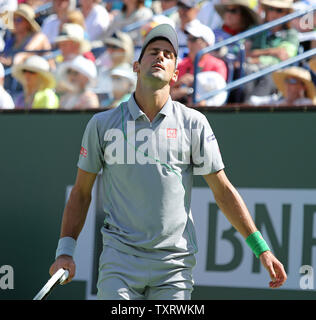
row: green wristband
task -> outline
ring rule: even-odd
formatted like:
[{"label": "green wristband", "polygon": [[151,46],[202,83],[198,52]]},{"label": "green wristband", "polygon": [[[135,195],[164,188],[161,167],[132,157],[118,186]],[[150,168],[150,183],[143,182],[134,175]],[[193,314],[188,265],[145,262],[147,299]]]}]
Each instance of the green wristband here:
[{"label": "green wristband", "polygon": [[257,231],[253,233],[246,238],[246,242],[249,246],[258,259],[260,255],[260,254],[266,251],[270,250],[269,246],[263,238],[260,232],[261,231]]}]

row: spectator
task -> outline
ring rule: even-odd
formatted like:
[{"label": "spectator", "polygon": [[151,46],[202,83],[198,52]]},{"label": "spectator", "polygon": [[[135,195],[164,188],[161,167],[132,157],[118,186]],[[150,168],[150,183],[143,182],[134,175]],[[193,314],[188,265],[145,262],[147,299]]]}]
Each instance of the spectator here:
[{"label": "spectator", "polygon": [[112,83],[112,97],[113,99],[110,104],[111,108],[119,106],[121,102],[127,101],[132,93],[135,89],[136,81],[136,77],[133,71],[129,68],[123,66],[119,66],[111,70],[110,74]]},{"label": "spectator", "polygon": [[[276,26],[270,31],[266,31],[257,35],[256,37],[252,39],[250,50],[248,52],[249,62],[256,64],[260,64],[266,66],[274,64],[287,59],[296,55],[297,53],[299,43],[297,31],[291,28],[288,23]],[[261,3],[265,12],[265,22],[270,22],[280,18],[292,12],[293,12],[293,0],[285,0],[281,1],[271,0],[262,0]]]},{"label": "spectator", "polygon": [[215,37],[217,42],[224,40],[239,33],[243,32],[249,29],[254,26],[259,25],[261,22],[260,16],[249,6],[249,0],[228,0],[223,3],[215,5],[215,9],[221,17],[223,21],[222,27],[214,30]]},{"label": "spectator", "polygon": [[316,103],[316,89],[315,85],[312,80],[311,75],[309,71],[303,68],[299,67],[291,67],[278,71],[274,72],[272,75],[273,80],[278,90],[279,96],[277,99],[275,96],[265,97],[261,97],[253,96],[250,101],[257,105],[263,104],[283,106],[294,106],[311,105]]},{"label": "spectator", "polygon": [[3,65],[0,62],[0,109],[14,109],[15,107],[13,100],[11,96],[4,88],[4,83],[5,73]]},{"label": "spectator", "polygon": [[199,21],[200,22],[197,18],[199,11],[199,6],[197,1],[195,0],[178,0],[177,2],[178,10],[180,21],[179,25],[176,27],[176,31],[178,36],[179,42],[179,53],[178,57],[181,59],[187,54],[187,36],[185,32],[186,28],[186,26],[195,20]]},{"label": "spectator", "polygon": [[[178,66],[179,73],[177,82],[171,87],[171,95],[174,100],[178,100],[183,103],[187,103],[188,94],[192,93],[192,89],[194,78],[194,63],[197,53],[204,48],[208,46],[212,46],[215,42],[215,38],[214,34],[210,28],[204,25],[197,20],[194,20],[187,25],[185,30],[188,35],[187,44],[189,51],[188,56],[181,61]],[[220,74],[226,82],[227,76],[227,68],[225,62],[209,54],[203,55],[198,64],[199,71],[214,71]]]},{"label": "spectator", "polygon": [[46,36],[41,32],[41,28],[35,20],[35,14],[33,8],[26,4],[20,4],[17,9],[14,13],[13,19],[14,23],[13,35],[6,40],[5,47],[0,60],[5,66],[9,66],[13,63],[20,63],[33,53],[26,53],[22,51],[50,50],[51,46]]},{"label": "spectator", "polygon": [[84,34],[84,29],[80,25],[72,23],[65,23],[62,28],[61,32],[57,38],[56,38],[55,42],[60,50],[62,55],[63,61],[68,61],[79,55],[83,54],[91,50],[91,46],[88,40],[85,39]]},{"label": "spectator", "polygon": [[108,28],[109,26],[110,20],[108,12],[103,6],[99,4],[100,0],[80,0],[81,10],[85,18],[86,30],[90,41],[100,40]]},{"label": "spectator", "polygon": [[[288,59],[295,56],[297,53],[299,45],[298,35],[297,30],[290,28],[289,22],[285,24],[276,26],[270,30],[263,32],[250,39],[252,40],[246,43],[247,55],[247,62],[244,66],[244,70],[246,74],[250,74],[266,67]],[[261,3],[265,13],[265,22],[270,22],[293,12],[293,0],[285,0],[281,1],[271,0],[262,0]],[[275,85],[270,75],[268,75],[246,84],[243,89],[244,93],[244,101],[248,101],[251,95],[255,93],[259,96],[271,95],[275,90]]]},{"label": "spectator", "polygon": [[[222,89],[226,86],[226,82],[222,76],[216,72],[212,71],[207,71],[203,72],[199,72],[197,75],[197,96],[198,100],[201,96],[216,90]],[[227,91],[223,91],[213,96],[201,101],[193,105],[191,101],[191,106],[198,107],[210,106],[217,107],[222,106],[226,101],[228,96]]]},{"label": "spectator", "polygon": [[57,37],[62,29],[63,24],[66,23],[67,17],[67,13],[72,10],[76,9],[76,0],[54,0],[52,1],[53,7],[53,11],[54,13],[50,15],[43,21],[42,28],[42,32],[47,36],[49,40],[52,45],[55,44],[56,37]]},{"label": "spectator", "polygon": [[[123,0],[124,4],[122,10],[115,16],[111,25],[106,34],[107,37],[111,36],[116,30],[126,31],[123,29],[132,23],[141,22],[145,22],[151,18],[153,14],[152,10],[144,6],[144,0]],[[128,32],[132,39],[135,45],[142,45],[142,39],[140,33],[138,29]]]},{"label": "spectator", "polygon": [[106,51],[96,60],[96,64],[98,68],[98,72],[97,85],[95,91],[98,95],[100,102],[101,106],[108,106],[111,102],[113,98],[112,95],[112,88],[111,71],[115,68],[122,68],[132,73],[132,64],[134,60],[134,45],[132,40],[129,34],[117,30],[112,36],[104,39],[104,43],[106,46]]},{"label": "spectator", "polygon": [[13,76],[23,85],[23,92],[16,97],[15,102],[16,108],[21,109],[35,109],[42,108],[55,109],[59,107],[59,100],[53,89],[55,86],[55,80],[53,75],[50,71],[49,63],[43,58],[36,55],[30,57],[23,63],[13,66],[12,72]]},{"label": "spectator", "polygon": [[64,83],[67,87],[67,91],[64,92],[60,97],[60,102],[61,108],[66,109],[84,109],[99,108],[99,101],[97,95],[89,88],[93,85],[97,75],[97,71],[95,65],[91,60],[87,59],[82,56],[76,56],[73,60],[63,63],[59,70],[60,73],[59,78],[64,79]]}]

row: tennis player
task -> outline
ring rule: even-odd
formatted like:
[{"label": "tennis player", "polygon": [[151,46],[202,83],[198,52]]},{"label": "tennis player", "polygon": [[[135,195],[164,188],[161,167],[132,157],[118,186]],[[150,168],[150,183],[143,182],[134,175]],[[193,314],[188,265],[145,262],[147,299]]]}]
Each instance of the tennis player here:
[{"label": "tennis player", "polygon": [[190,207],[190,200],[193,181],[193,175],[202,175],[211,189],[219,207],[233,226],[239,231],[271,276],[270,288],[280,287],[287,278],[283,266],[272,253],[256,227],[246,206],[241,197],[225,175],[224,166],[215,136],[205,116],[197,111],[170,99],[170,81],[176,81],[178,73],[176,68],[178,51],[178,40],[175,30],[166,23],[153,28],[145,39],[139,60],[134,63],[134,71],[137,75],[136,90],[129,100],[116,108],[94,115],[89,122],[84,133],[78,164],[77,178],[64,211],[59,242],[56,253],[56,260],[50,268],[51,275],[60,268],[68,269],[70,274],[68,282],[75,276],[75,264],[73,258],[77,238],[84,224],[91,198],[91,192],[96,176],[101,170],[104,191],[103,200],[105,219],[102,229],[103,239],[103,251],[100,257],[98,288],[98,298],[111,300],[128,299],[171,300],[175,299],[186,300],[190,299],[193,288],[192,269],[196,263],[195,256],[197,249],[195,233]]}]

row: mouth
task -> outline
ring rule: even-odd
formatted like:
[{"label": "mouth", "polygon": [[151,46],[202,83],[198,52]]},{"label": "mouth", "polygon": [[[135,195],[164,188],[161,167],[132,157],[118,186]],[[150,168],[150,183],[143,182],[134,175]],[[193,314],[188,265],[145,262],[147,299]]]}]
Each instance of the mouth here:
[{"label": "mouth", "polygon": [[164,66],[163,65],[159,63],[156,63],[152,65],[152,68],[159,70],[165,70]]}]

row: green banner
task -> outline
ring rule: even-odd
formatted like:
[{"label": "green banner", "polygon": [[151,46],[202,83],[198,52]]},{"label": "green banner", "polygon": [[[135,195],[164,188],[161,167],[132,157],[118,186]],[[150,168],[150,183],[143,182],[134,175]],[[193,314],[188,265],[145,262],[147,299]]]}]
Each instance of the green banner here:
[{"label": "green banner", "polygon": [[[59,235],[62,214],[66,199],[66,189],[74,183],[77,170],[76,166],[80,149],[82,134],[93,113],[49,112],[22,113],[2,112],[0,116],[0,212],[1,216],[0,231],[0,299],[32,299],[49,278],[48,270],[54,259],[55,251]],[[316,190],[316,125],[316,112],[212,112],[205,112],[217,138],[225,165],[225,171],[234,186],[241,190],[250,202],[256,223],[262,227],[274,251],[290,269],[304,264],[312,266],[315,259],[316,234],[314,217],[316,202],[311,200],[306,192]],[[308,289],[300,289],[300,279],[299,270],[288,270],[297,274],[297,289],[294,283],[288,288],[277,290],[264,289],[260,283],[246,287],[234,282],[235,277],[245,264],[247,269],[243,269],[242,274],[256,275],[256,270],[260,267],[250,258],[246,260],[247,251],[233,233],[229,233],[228,226],[222,225],[216,205],[210,195],[209,199],[205,200],[205,238],[205,249],[203,244],[199,254],[205,263],[199,267],[193,299],[316,299],[315,291]],[[76,280],[68,285],[56,288],[50,299],[86,299],[87,291],[92,292],[85,280]],[[301,245],[294,245],[292,228],[298,212],[301,211],[300,229],[297,234]],[[222,283],[202,285],[202,278],[208,276],[209,272],[218,272]],[[227,257],[219,257],[214,253],[223,245],[218,243],[225,240],[229,246]],[[206,184],[202,178],[196,176],[194,183],[196,198],[200,193],[200,188],[207,188]],[[293,201],[288,201],[284,194],[288,190]],[[200,217],[193,212],[195,221],[198,227]],[[274,206],[279,206],[277,217],[273,215]],[[298,201],[303,209],[299,211],[295,206]],[[218,232],[226,236],[227,240],[219,238]],[[229,276],[233,276],[231,282],[224,283]],[[294,264],[297,255],[298,262]]]}]

